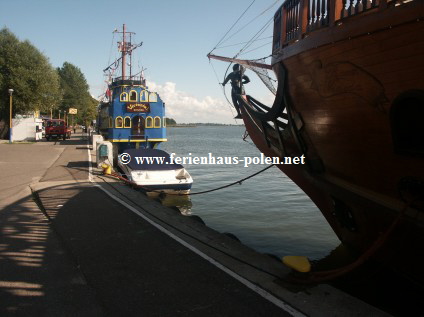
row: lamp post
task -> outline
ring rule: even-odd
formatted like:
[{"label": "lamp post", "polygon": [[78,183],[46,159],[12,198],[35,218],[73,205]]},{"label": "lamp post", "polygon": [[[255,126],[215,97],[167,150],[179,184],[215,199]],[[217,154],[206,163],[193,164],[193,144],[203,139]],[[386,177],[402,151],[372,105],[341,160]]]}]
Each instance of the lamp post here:
[{"label": "lamp post", "polygon": [[59,114],[59,120],[60,118],[61,110],[58,110]]},{"label": "lamp post", "polygon": [[12,95],[14,90],[12,89],[8,89],[9,95],[10,106],[10,110],[9,133],[9,143],[12,143],[12,112]]}]

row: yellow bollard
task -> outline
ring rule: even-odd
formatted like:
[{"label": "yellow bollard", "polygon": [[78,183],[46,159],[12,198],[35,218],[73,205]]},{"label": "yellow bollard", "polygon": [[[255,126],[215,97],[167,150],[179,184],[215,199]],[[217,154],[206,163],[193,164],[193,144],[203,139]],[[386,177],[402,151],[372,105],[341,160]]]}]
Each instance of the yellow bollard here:
[{"label": "yellow bollard", "polygon": [[306,273],[306,272],[310,272],[311,268],[311,265],[307,257],[303,256],[285,256],[282,258],[282,262],[287,266],[299,272]]},{"label": "yellow bollard", "polygon": [[103,169],[103,174],[108,175],[112,174],[111,173],[111,166],[107,164],[102,164],[102,166],[101,166]]}]

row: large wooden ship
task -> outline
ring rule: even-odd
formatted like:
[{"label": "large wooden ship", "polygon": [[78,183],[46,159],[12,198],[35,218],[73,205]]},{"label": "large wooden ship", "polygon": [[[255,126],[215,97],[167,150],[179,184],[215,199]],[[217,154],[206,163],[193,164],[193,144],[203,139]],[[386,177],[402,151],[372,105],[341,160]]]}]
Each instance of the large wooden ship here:
[{"label": "large wooden ship", "polygon": [[247,131],[258,148],[269,157],[306,156],[306,165],[277,165],[281,170],[303,189],[318,207],[342,242],[357,251],[358,259],[348,267],[329,272],[328,276],[341,274],[371,258],[399,272],[424,285],[424,174],[424,0],[403,1],[387,0],[286,0],[275,14],[271,66],[244,60],[235,60],[213,55],[208,57],[243,64],[249,67],[260,67],[272,69],[278,78],[278,87],[274,104],[267,106],[248,95],[239,95],[238,99]]}]

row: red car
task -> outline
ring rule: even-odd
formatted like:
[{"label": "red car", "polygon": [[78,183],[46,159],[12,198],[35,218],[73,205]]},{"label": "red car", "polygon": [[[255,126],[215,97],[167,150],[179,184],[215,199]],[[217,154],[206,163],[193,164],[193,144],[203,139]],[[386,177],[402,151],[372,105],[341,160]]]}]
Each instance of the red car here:
[{"label": "red car", "polygon": [[70,139],[71,135],[71,129],[67,126],[65,121],[61,119],[52,119],[46,121],[45,134],[47,141],[49,141],[51,137],[63,138],[63,140]]}]

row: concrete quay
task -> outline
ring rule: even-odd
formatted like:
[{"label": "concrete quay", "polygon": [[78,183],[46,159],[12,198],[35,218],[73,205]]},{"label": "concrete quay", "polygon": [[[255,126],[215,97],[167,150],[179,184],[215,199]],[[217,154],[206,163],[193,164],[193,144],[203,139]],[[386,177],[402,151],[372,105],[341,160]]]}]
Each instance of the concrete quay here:
[{"label": "concrete quay", "polygon": [[101,175],[97,168],[91,169],[90,161],[95,161],[95,155],[84,138],[77,134],[71,140],[43,142],[31,144],[0,144],[0,316],[388,316],[385,313],[328,285],[300,287],[282,282],[290,270],[281,263],[265,255],[261,254],[173,209],[166,207],[112,178]]}]

